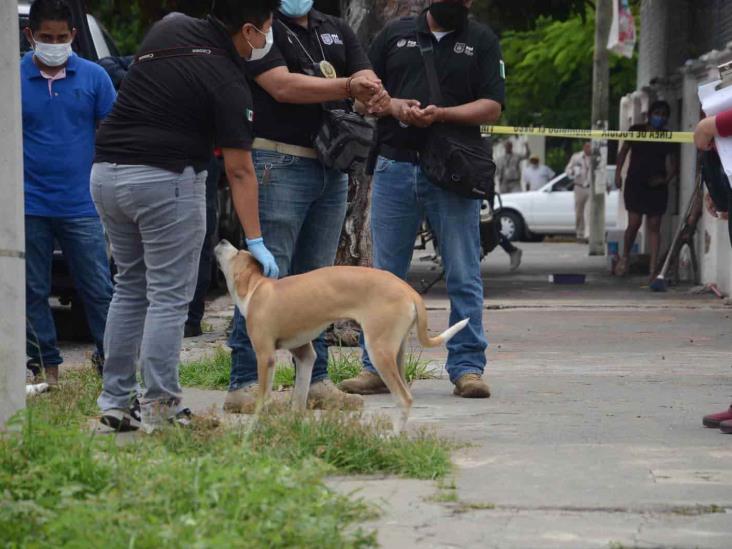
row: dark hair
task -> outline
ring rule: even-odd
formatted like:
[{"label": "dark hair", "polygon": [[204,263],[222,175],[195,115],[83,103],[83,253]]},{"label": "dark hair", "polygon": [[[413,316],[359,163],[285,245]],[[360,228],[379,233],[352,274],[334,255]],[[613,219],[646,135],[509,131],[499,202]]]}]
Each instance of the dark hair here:
[{"label": "dark hair", "polygon": [[667,116],[670,116],[671,110],[670,104],[664,100],[655,100],[650,106],[649,111],[649,115],[657,110],[664,110]]},{"label": "dark hair", "polygon": [[245,23],[250,23],[260,27],[269,19],[273,11],[280,7],[280,0],[213,0],[211,8],[211,13],[223,23],[231,34],[238,32]]},{"label": "dark hair", "polygon": [[35,0],[31,5],[29,15],[29,27],[33,32],[39,29],[43,21],[64,21],[68,24],[69,29],[73,29],[72,11],[65,0]]}]

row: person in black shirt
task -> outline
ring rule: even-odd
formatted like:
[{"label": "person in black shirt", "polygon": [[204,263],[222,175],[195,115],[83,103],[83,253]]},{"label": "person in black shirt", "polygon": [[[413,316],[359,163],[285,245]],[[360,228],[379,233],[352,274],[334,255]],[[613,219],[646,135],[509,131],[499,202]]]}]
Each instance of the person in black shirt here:
[{"label": "person in black shirt", "polygon": [[[623,196],[628,215],[628,226],[625,232],[623,253],[616,266],[615,272],[621,277],[628,273],[630,254],[645,215],[650,248],[650,276],[653,281],[657,272],[660,247],[662,217],[667,209],[669,185],[678,173],[676,157],[677,145],[661,142],[625,142],[618,153],[615,180],[618,189],[622,188],[622,172],[629,152],[632,152],[625,182]],[[630,131],[664,131],[671,113],[670,106],[666,101],[659,100],[653,103],[649,109],[647,124],[638,124],[631,127]]]},{"label": "person in black shirt", "polygon": [[[378,85],[376,94],[366,84],[378,81],[367,56],[353,32],[343,20],[312,10],[312,0],[285,0],[273,19],[274,47],[264,59],[247,63],[247,68],[254,81],[252,89],[257,116],[254,121],[253,159],[260,181],[260,213],[262,232],[276,259],[281,276],[297,274],[333,264],[346,211],[349,180],[345,173],[325,167],[318,158],[314,146],[314,139],[321,126],[325,107],[348,108],[343,100],[348,96],[322,92],[306,95],[278,82],[288,74],[319,76],[348,76],[352,96],[368,102],[373,113],[388,107],[389,97]],[[256,357],[246,331],[244,319],[237,310],[229,344],[232,349],[232,368],[229,392],[224,407],[229,412],[246,412],[254,409],[257,392],[256,386],[257,376]],[[358,408],[364,404],[360,397],[343,393],[327,377],[328,349],[322,335],[313,342],[317,355],[313,370],[309,401],[310,407]]]},{"label": "person in black shirt", "polygon": [[[374,266],[404,278],[409,270],[415,236],[422,219],[426,216],[439,241],[451,305],[450,324],[469,317],[469,325],[449,341],[446,368],[455,387],[454,393],[462,397],[483,398],[490,396],[490,389],[481,377],[486,363],[485,351],[487,343],[483,329],[483,288],[480,270],[480,201],[467,199],[437,187],[426,178],[419,165],[418,153],[432,125],[440,123],[453,125],[475,138],[479,137],[481,124],[492,123],[499,118],[504,100],[504,71],[498,39],[487,26],[469,19],[470,0],[434,1],[419,17],[405,17],[392,22],[378,35],[371,47],[370,56],[376,73],[382,80],[392,98],[389,112],[379,120],[379,156],[373,181],[371,219],[373,240]],[[356,378],[342,382],[340,387],[349,392],[364,394],[387,392],[386,387],[371,365],[368,355],[364,350],[364,370]],[[436,69],[443,98],[443,105],[432,104],[417,33],[433,44]]]},{"label": "person in black shirt", "polygon": [[[198,260],[205,232],[205,172],[214,143],[223,149],[224,162],[237,212],[244,227],[250,249],[268,276],[277,277],[277,266],[261,237],[257,208],[258,186],[251,158],[253,105],[241,58],[262,57],[270,45],[271,11],[279,4],[278,0],[251,0],[244,2],[218,0],[208,19],[196,19],[174,13],[155,25],[148,33],[125,80],[112,113],[98,131],[91,185],[93,198],[107,231],[118,270],[113,300],[109,311],[105,341],[107,360],[104,371],[104,388],[99,400],[103,424],[122,431],[142,427],[149,431],[168,421],[187,422],[191,412],[182,408],[177,370],[186,312],[195,287]],[[130,404],[137,390],[135,362],[139,359],[146,390],[141,400],[142,422],[130,412]]]}]

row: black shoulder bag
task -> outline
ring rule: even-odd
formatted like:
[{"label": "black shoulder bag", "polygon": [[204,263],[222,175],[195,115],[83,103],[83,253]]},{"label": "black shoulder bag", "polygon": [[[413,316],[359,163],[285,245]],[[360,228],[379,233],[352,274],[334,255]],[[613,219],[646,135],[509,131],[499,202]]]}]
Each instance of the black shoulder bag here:
[{"label": "black shoulder bag", "polygon": [[[495,190],[495,183],[494,179],[496,167],[489,152],[482,140],[479,132],[475,132],[475,136],[470,135],[467,127],[445,124],[434,124],[428,131],[426,140],[420,154],[420,165],[427,178],[434,184],[446,190],[471,199],[492,200]],[[434,59],[434,50],[430,40],[417,31],[417,36],[429,86],[431,102],[437,106],[442,106],[443,100]]]},{"label": "black shoulder bag", "polygon": [[348,173],[353,171],[360,164],[365,165],[369,158],[374,139],[374,125],[362,116],[355,112],[343,109],[330,109],[324,108],[322,122],[314,141],[314,147],[320,160],[326,167],[339,170]]}]

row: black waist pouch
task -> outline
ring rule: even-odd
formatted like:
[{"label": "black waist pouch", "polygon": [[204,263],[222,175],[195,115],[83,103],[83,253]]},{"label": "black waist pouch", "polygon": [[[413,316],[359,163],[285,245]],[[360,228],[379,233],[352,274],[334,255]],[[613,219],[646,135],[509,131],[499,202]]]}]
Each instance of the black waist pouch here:
[{"label": "black waist pouch", "polygon": [[357,113],[341,109],[323,111],[323,121],[314,142],[315,149],[321,162],[327,167],[348,173],[352,171],[360,164],[366,164],[373,146],[374,138],[374,125]]},{"label": "black waist pouch", "polygon": [[466,135],[462,128],[456,128],[446,125],[435,125],[431,129],[420,155],[420,165],[426,177],[435,185],[446,190],[467,198],[492,200],[495,189],[494,179],[496,166],[484,142],[480,137],[472,138]]}]

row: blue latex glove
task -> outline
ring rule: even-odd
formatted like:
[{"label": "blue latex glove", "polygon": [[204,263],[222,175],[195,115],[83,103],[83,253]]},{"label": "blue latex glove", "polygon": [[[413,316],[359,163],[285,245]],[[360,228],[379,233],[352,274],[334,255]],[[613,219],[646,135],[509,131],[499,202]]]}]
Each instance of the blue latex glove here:
[{"label": "blue latex glove", "polygon": [[264,274],[267,277],[277,279],[279,276],[279,270],[274,257],[264,244],[264,240],[261,236],[260,238],[246,240],[248,250],[262,266]]}]

